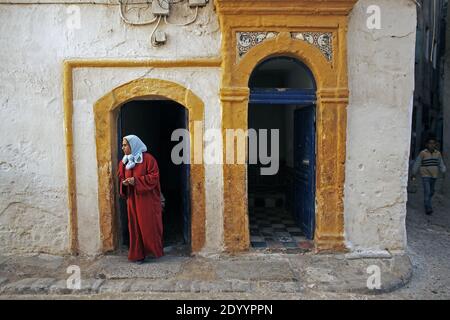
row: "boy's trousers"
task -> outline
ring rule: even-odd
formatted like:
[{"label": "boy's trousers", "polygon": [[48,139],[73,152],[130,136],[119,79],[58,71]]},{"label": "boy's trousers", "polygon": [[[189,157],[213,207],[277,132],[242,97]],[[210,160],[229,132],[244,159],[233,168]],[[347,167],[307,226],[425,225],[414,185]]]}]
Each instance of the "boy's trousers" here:
[{"label": "boy's trousers", "polygon": [[436,178],[428,177],[424,177],[422,178],[424,190],[424,201],[425,209],[427,213],[432,211],[432,198],[435,192],[435,184],[437,179]]}]

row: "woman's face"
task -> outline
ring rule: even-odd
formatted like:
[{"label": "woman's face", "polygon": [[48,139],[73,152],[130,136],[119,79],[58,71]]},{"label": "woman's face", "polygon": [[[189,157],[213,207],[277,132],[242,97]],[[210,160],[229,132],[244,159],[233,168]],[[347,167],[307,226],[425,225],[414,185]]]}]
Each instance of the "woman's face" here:
[{"label": "woman's face", "polygon": [[131,148],[128,142],[125,138],[123,138],[122,147],[122,149],[125,155],[130,155],[131,153]]}]

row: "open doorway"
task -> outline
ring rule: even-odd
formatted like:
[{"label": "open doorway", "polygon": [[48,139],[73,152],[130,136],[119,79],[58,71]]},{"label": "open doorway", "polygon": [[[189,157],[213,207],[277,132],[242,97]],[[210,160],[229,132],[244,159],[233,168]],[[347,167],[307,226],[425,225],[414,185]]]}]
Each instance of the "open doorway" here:
[{"label": "open doorway", "polygon": [[[248,188],[250,232],[251,247],[261,249],[308,249],[312,247],[311,241],[314,237],[315,217],[315,96],[316,87],[314,79],[311,72],[302,62],[290,57],[274,57],[261,62],[254,70],[249,80],[250,96],[248,115],[248,128],[258,131],[266,128],[269,138],[271,130],[275,129],[279,130],[279,169],[275,175],[262,175],[260,170],[263,166],[258,159],[257,164],[248,163]],[[270,145],[266,150],[271,150]]]},{"label": "open doorway", "polygon": [[[189,165],[185,164],[175,165],[171,158],[172,149],[179,142],[171,140],[172,132],[177,129],[187,129],[188,123],[188,113],[185,107],[172,100],[134,100],[124,104],[121,108],[117,123],[118,133],[117,140],[119,148],[118,160],[122,159],[123,155],[120,148],[123,137],[130,134],[137,135],[146,145],[148,150],[156,159],[159,167],[161,190],[165,200],[165,207],[163,211],[163,233],[164,253],[185,254],[190,253],[190,218]],[[127,250],[129,243],[128,218],[125,199],[119,199],[120,212],[119,217],[119,236],[121,247]]]}]

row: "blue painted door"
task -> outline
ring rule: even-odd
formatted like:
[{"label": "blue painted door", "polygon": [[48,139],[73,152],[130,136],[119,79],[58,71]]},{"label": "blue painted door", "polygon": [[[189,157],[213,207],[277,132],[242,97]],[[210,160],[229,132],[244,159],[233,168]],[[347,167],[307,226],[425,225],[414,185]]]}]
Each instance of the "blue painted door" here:
[{"label": "blue painted door", "polygon": [[[127,205],[126,200],[120,197],[118,197],[120,212],[119,216],[121,235],[121,244],[126,245],[124,246],[129,246],[129,233],[128,224]],[[123,128],[123,118],[122,113],[123,115],[122,108],[117,120],[117,128],[118,136],[117,134],[118,154],[117,163],[119,163],[122,158],[123,158],[122,143],[124,135]],[[120,183],[120,181],[117,182]]]},{"label": "blue painted door", "polygon": [[310,105],[294,111],[294,169],[295,173],[294,182],[294,203],[295,217],[300,226],[307,238],[312,240],[314,238],[315,218],[315,109],[314,105]]}]

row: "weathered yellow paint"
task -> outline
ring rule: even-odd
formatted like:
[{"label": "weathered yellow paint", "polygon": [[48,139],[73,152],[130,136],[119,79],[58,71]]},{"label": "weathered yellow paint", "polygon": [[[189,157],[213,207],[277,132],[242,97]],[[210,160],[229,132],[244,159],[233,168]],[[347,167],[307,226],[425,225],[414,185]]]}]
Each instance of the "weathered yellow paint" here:
[{"label": "weathered yellow paint", "polygon": [[64,94],[63,98],[64,110],[64,126],[66,145],[66,160],[68,183],[68,196],[69,218],[69,250],[72,255],[78,254],[78,244],[77,221],[76,187],[76,177],[73,153],[73,130],[72,126],[73,120],[73,95],[72,72],[72,68],[70,63],[65,62],[63,66],[63,82]]},{"label": "weathered yellow paint", "polygon": [[[69,249],[72,254],[77,254],[79,250],[78,243],[78,232],[76,194],[76,177],[73,150],[73,68],[140,68],[144,67],[171,68],[196,67],[220,67],[222,61],[218,58],[207,58],[205,59],[175,60],[135,60],[81,59],[65,60],[63,66],[63,88],[64,128],[66,144],[66,153],[68,188],[69,226]],[[111,170],[115,164],[111,163],[111,153],[109,153],[109,160],[102,155],[102,163],[98,166],[111,175],[99,180],[99,198],[101,188],[106,200],[99,201],[100,207],[105,210],[100,212],[101,232],[103,251],[108,251],[114,249],[116,245],[114,196],[110,196],[114,189],[114,184],[106,185],[102,182],[113,182]],[[203,246],[205,237],[204,168],[192,165],[191,170],[191,178],[192,198],[197,197],[192,209],[192,252],[199,251]],[[133,90],[134,94],[139,95],[145,92],[169,98],[175,97],[179,100],[174,100],[182,104],[189,109],[190,130],[195,119],[203,120],[203,103],[190,91],[176,84],[159,86],[166,89],[164,92],[156,92],[157,87],[149,89],[148,84],[140,82],[143,88]],[[99,122],[100,126],[104,125],[110,127],[101,127],[99,130],[111,138],[115,133],[115,121],[111,122],[111,111],[109,115],[100,114],[104,119]],[[115,147],[114,143],[101,140],[96,143],[111,149]],[[101,103],[107,103],[110,96],[106,95]],[[167,89],[176,91],[167,92]],[[99,138],[104,139],[105,135]],[[131,100],[135,96],[130,96]]]},{"label": "weathered yellow paint", "polygon": [[[228,128],[247,129],[248,105],[248,78],[258,63],[271,56],[293,56],[304,62],[313,72],[317,85],[317,109],[316,222],[315,243],[317,251],[332,250],[344,250],[343,225],[343,196],[346,137],[346,110],[348,102],[347,63],[347,25],[348,15],[357,0],[261,0],[257,1],[243,0],[215,0],[222,33],[222,58],[172,61],[138,60],[73,60],[64,62],[64,103],[71,241],[71,252],[78,250],[77,229],[75,168],[73,158],[72,115],[72,69],[86,67],[98,68],[107,67],[222,67],[222,79],[220,97],[222,104],[222,122],[223,136]],[[163,91],[169,88],[176,89],[167,84],[151,87],[142,83],[133,82],[113,90],[96,103],[97,152],[99,157],[99,200],[103,251],[115,248],[114,213],[114,187],[112,174],[114,166],[111,157],[115,145],[111,140],[116,133],[114,117],[118,115],[116,110],[120,104],[143,94],[162,95],[179,102],[189,109],[191,122],[197,118],[190,113],[198,115],[198,106],[185,105],[192,99],[181,98],[178,93]],[[224,242],[227,251],[234,252],[249,249],[247,193],[247,169],[245,165],[224,165]],[[192,250],[197,252],[204,244],[204,170],[202,166],[191,171],[191,184],[197,195],[192,192],[192,199],[202,199],[192,210]],[[333,60],[329,63],[318,49],[304,42],[292,39],[289,32],[297,32],[314,31],[331,32],[333,36]],[[250,50],[241,60],[236,59],[236,35],[237,31],[270,31],[279,33],[277,37],[266,41]],[[190,96],[186,89],[177,88]]]},{"label": "weathered yellow paint", "polygon": [[135,67],[170,68],[199,67],[220,67],[221,63],[221,58],[200,58],[198,59],[163,60],[149,60],[139,59],[135,60],[119,59],[100,59],[96,60],[90,59],[76,59],[68,60],[65,62],[73,68],[131,68]]},{"label": "weathered yellow paint", "polygon": [[[348,15],[357,0],[325,0],[321,1],[305,0],[262,0],[258,1],[242,0],[215,0],[222,33],[222,68],[221,99],[223,111],[222,131],[224,139],[226,129],[248,129],[248,80],[253,70],[261,61],[274,56],[292,56],[304,62],[311,70],[315,77],[317,88],[316,128],[317,133],[316,194],[316,217],[315,246],[317,251],[338,251],[345,250],[344,240],[343,197],[346,144],[346,110],[348,102],[348,87],[346,37],[347,31]],[[247,192],[247,165],[224,165],[224,239],[226,251],[233,252],[247,250],[249,246],[249,238]],[[305,42],[291,38],[290,32],[306,32],[308,31],[329,32],[333,33],[333,60],[329,63],[318,49]],[[241,59],[237,59],[236,33],[245,31],[278,32],[278,37],[266,40],[248,51]]]},{"label": "weathered yellow paint", "polygon": [[[112,150],[118,135],[115,125],[120,107],[125,103],[133,99],[151,96],[161,96],[177,102],[186,107],[189,113],[189,126],[191,141],[194,141],[194,122],[200,120],[203,124],[204,107],[203,102],[190,90],[173,82],[155,79],[139,79],[117,87],[97,101],[94,106],[99,186],[98,197],[99,203],[101,238],[104,252],[116,249],[117,240],[115,236],[117,235],[115,222],[116,218],[115,211],[117,183],[115,175],[117,167],[113,160],[117,150]],[[203,164],[195,164],[193,148],[191,148],[190,183],[191,200],[192,242],[192,251],[197,251],[202,248],[205,240],[205,216],[204,169]]]}]

